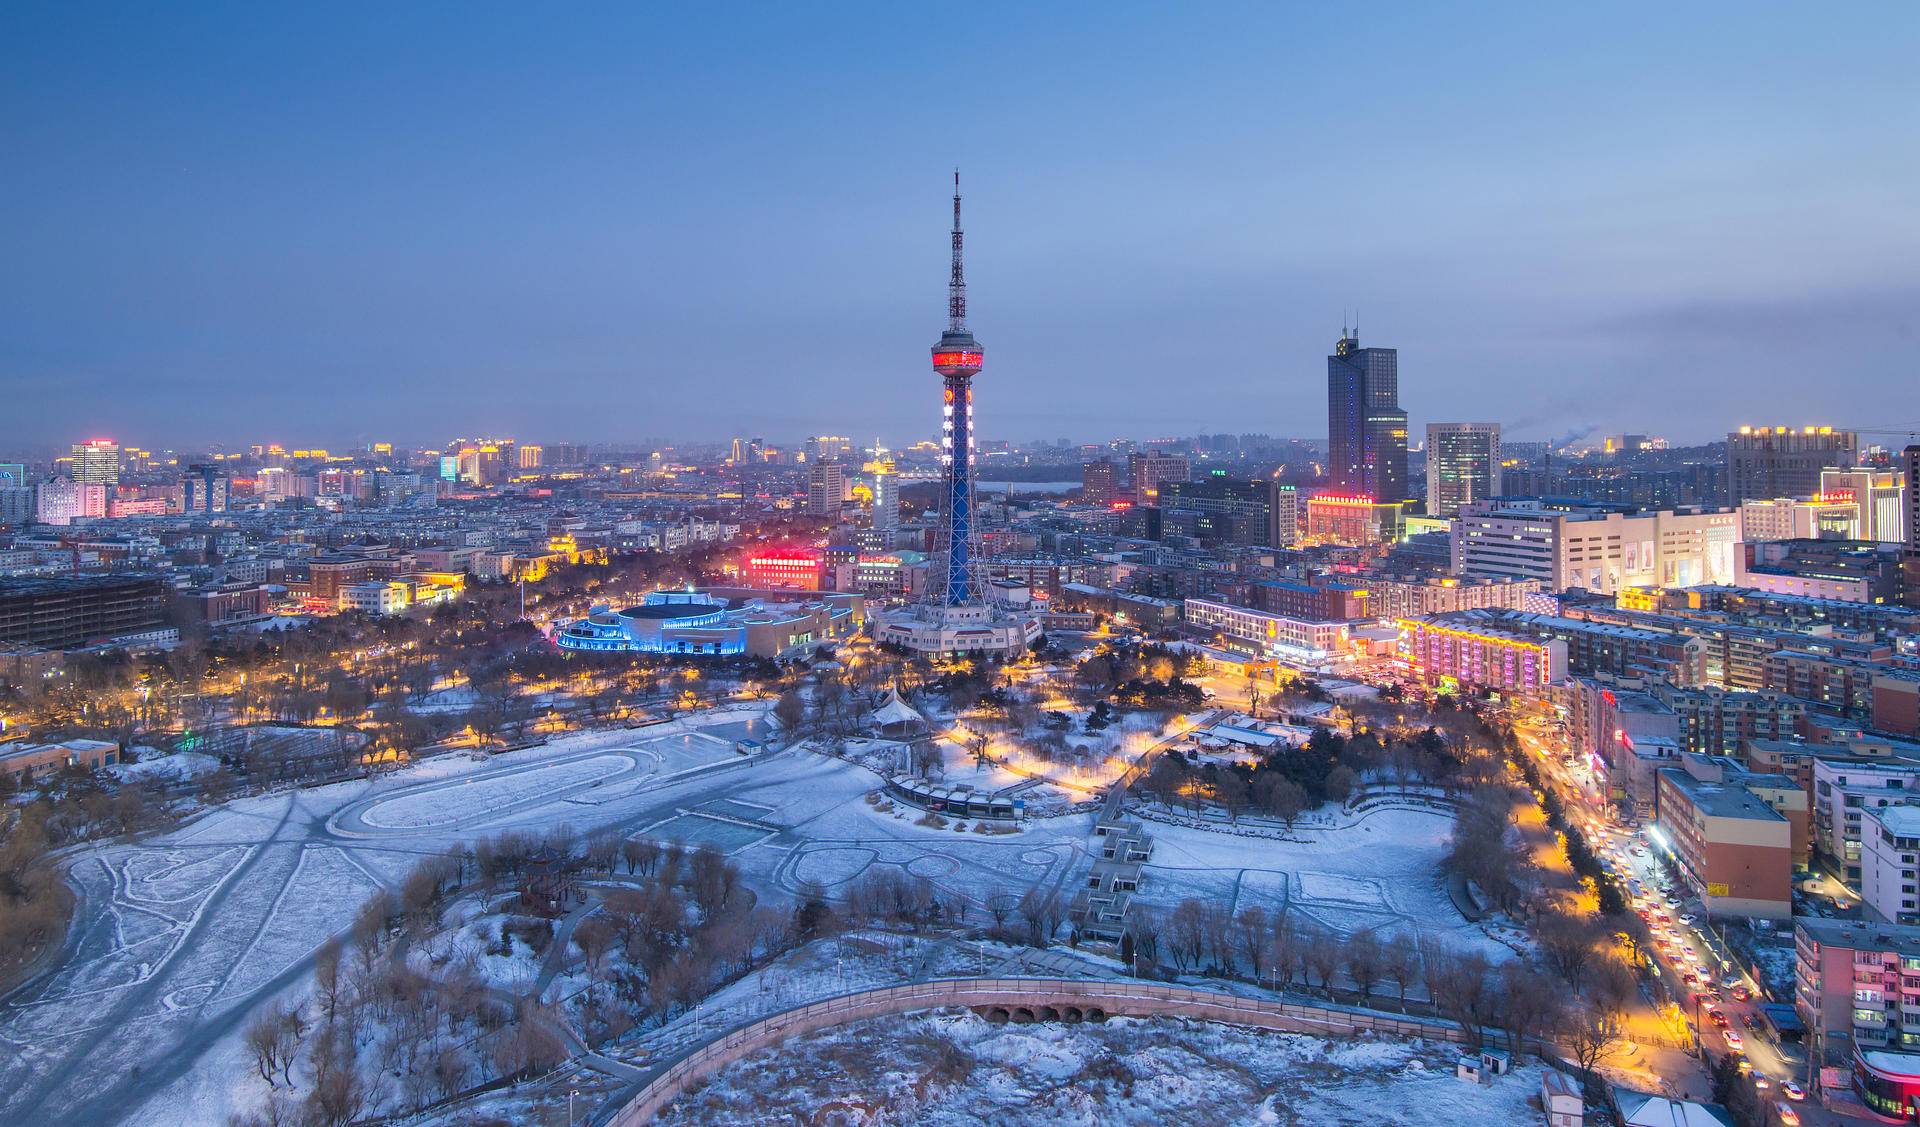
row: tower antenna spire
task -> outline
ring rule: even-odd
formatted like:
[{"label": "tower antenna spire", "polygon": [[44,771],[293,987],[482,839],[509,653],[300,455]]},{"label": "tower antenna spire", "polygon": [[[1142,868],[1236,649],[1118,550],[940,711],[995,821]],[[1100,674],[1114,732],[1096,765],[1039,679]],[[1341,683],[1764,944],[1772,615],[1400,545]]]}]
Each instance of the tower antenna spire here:
[{"label": "tower antenna spire", "polygon": [[952,248],[952,257],[949,290],[949,309],[950,331],[964,331],[966,319],[966,296],[963,263],[963,233],[961,223],[960,173],[957,167],[954,171],[953,226],[951,234]]}]

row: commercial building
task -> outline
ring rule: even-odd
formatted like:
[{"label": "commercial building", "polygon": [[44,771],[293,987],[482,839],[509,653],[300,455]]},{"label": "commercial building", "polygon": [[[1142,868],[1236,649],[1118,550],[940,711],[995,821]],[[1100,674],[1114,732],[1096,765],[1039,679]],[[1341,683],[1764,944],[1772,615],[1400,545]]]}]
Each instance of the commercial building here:
[{"label": "commercial building", "polygon": [[1741,541],[1751,543],[1803,539],[1828,539],[1851,540],[1860,539],[1860,508],[1849,498],[1843,501],[1783,498],[1742,501],[1738,510]]},{"label": "commercial building", "polygon": [[1134,504],[1143,506],[1157,504],[1163,484],[1171,482],[1184,482],[1189,480],[1190,464],[1184,456],[1167,455],[1149,451],[1131,453],[1128,458],[1129,474]]},{"label": "commercial building", "polygon": [[1779,919],[1792,918],[1793,833],[1788,818],[1739,782],[1727,778],[1722,764],[1702,756],[1683,756],[1679,767],[1662,768],[1656,775],[1655,841],[1668,852],[1710,916],[1734,916]]},{"label": "commercial building", "polygon": [[1363,496],[1378,502],[1397,503],[1406,500],[1408,484],[1407,415],[1398,402],[1397,349],[1360,347],[1357,330],[1344,331],[1333,352],[1327,359],[1329,422],[1329,470],[1333,492],[1350,496]]},{"label": "commercial building", "polygon": [[1207,598],[1186,598],[1183,603],[1184,618],[1191,627],[1217,634],[1216,643],[1227,649],[1309,667],[1324,667],[1345,657],[1349,649],[1349,623],[1301,618],[1254,609]]},{"label": "commercial building", "polygon": [[1404,506],[1396,502],[1381,501],[1371,497],[1339,494],[1320,494],[1307,501],[1306,537],[1311,542],[1358,546],[1382,545],[1397,542],[1403,535]]},{"label": "commercial building", "polygon": [[818,646],[855,633],[864,621],[864,600],[857,594],[836,593],[805,601],[784,602],[765,597],[731,598],[716,592],[661,591],[648,594],[642,604],[617,611],[602,607],[557,632],[554,640],[562,649],[581,652],[638,653],[683,656],[756,656],[780,661],[804,655]]},{"label": "commercial building", "polygon": [[1609,595],[1631,586],[1679,587],[1735,583],[1739,565],[1737,513],[1721,510],[1642,512],[1619,506],[1596,506],[1531,498],[1506,498],[1461,507],[1450,540],[1452,571],[1459,576],[1510,576],[1537,579],[1553,593],[1578,587]]},{"label": "commercial building", "polygon": [[816,549],[797,547],[784,548],[767,548],[756,550],[748,557],[742,569],[742,578],[751,587],[773,589],[818,590],[823,589],[826,570],[825,555]]},{"label": "commercial building", "polygon": [[1428,685],[1444,690],[1488,690],[1533,698],[1546,697],[1551,687],[1564,679],[1567,672],[1567,643],[1556,638],[1543,638],[1510,629],[1466,614],[1399,619],[1399,652],[1412,674]]},{"label": "commercial building", "polygon": [[1526,605],[1526,596],[1539,593],[1543,585],[1537,580],[1502,577],[1455,578],[1448,577],[1393,578],[1371,575],[1364,579],[1370,594],[1370,612],[1385,620],[1479,609],[1522,610]]},{"label": "commercial building", "polygon": [[517,454],[517,468],[524,470],[538,469],[542,466],[544,453],[543,447],[536,444],[523,444],[518,447]]},{"label": "commercial building", "polygon": [[72,445],[69,477],[72,482],[93,485],[114,486],[120,481],[120,449],[115,441],[107,439],[95,439]]},{"label": "commercial building", "polygon": [[1906,540],[1908,492],[1913,480],[1901,470],[1849,469],[1828,469],[1821,472],[1817,501],[1852,505],[1857,513],[1855,539],[1883,543],[1900,543]]},{"label": "commercial building", "polygon": [[1812,497],[1821,491],[1821,470],[1854,467],[1858,461],[1858,435],[1854,432],[1811,426],[1796,428],[1780,427],[1744,427],[1727,435],[1728,503],[1734,506],[1751,499]]},{"label": "commercial building", "polygon": [[1502,456],[1499,425],[1495,423],[1429,423],[1427,427],[1426,456],[1427,514],[1452,518],[1461,506],[1499,496],[1502,492]]},{"label": "commercial building", "polygon": [[1328,621],[1352,621],[1371,617],[1368,588],[1320,577],[1309,580],[1263,580],[1252,584],[1248,590],[1249,600],[1256,609],[1294,617]]},{"label": "commercial building", "polygon": [[148,575],[108,574],[104,575],[54,578],[0,579],[0,645],[54,649],[70,649],[157,630],[165,626],[168,587],[160,578]]},{"label": "commercial building", "polygon": [[1197,539],[1205,542],[1257,546],[1283,547],[1291,545],[1297,537],[1296,489],[1269,479],[1235,480],[1222,475],[1209,475],[1196,480],[1162,482],[1156,505],[1163,523],[1174,514],[1192,514],[1190,524]]}]

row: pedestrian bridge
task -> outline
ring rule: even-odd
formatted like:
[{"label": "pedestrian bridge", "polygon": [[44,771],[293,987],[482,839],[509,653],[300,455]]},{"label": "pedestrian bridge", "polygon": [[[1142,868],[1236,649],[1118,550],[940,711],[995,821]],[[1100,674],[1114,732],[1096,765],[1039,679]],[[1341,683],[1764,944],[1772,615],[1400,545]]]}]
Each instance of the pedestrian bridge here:
[{"label": "pedestrian bridge", "polygon": [[1326,1007],[1239,996],[1220,991],[1126,979],[982,978],[929,980],[856,992],[806,1004],[741,1025],[664,1063],[627,1103],[604,1121],[612,1127],[640,1127],[690,1087],[740,1058],[795,1036],[867,1018],[932,1009],[968,1008],[991,1021],[1020,1023],[1039,1021],[1101,1021],[1111,1016],[1172,1016],[1282,1031],[1344,1036],[1365,1032],[1398,1037],[1464,1041],[1462,1030],[1451,1022],[1337,1007]]}]

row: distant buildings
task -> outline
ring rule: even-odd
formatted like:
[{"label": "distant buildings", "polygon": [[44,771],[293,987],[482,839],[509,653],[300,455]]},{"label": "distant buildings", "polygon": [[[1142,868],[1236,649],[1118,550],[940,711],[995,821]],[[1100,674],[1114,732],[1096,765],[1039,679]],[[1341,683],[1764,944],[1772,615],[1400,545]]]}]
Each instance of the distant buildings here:
[{"label": "distant buildings", "polygon": [[877,464],[872,475],[872,508],[869,527],[878,532],[891,533],[900,527],[900,505],[899,478],[896,466],[891,460],[883,460]]},{"label": "distant buildings", "polygon": [[1329,470],[1333,492],[1393,504],[1406,499],[1408,486],[1407,417],[1398,400],[1397,349],[1360,347],[1357,331],[1344,332],[1333,354],[1327,358],[1329,418]]},{"label": "distant buildings", "polygon": [[1727,435],[1729,503],[1736,506],[1748,499],[1795,498],[1815,496],[1821,489],[1821,470],[1833,468],[1852,468],[1858,464],[1858,437],[1855,432],[1808,426],[1798,430],[1788,427],[1744,427]]},{"label": "distant buildings", "polygon": [[1427,427],[1426,457],[1427,511],[1430,515],[1452,517],[1461,506],[1499,496],[1502,491],[1502,455],[1499,423],[1429,423]]}]

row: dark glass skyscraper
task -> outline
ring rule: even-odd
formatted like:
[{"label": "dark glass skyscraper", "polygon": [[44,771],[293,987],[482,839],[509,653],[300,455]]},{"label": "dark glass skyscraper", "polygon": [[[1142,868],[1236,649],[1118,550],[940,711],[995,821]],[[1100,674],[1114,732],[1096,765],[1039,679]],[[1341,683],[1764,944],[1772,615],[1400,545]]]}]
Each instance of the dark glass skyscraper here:
[{"label": "dark glass skyscraper", "polygon": [[1329,439],[1329,473],[1336,492],[1371,498],[1378,502],[1401,502],[1407,498],[1407,414],[1398,404],[1397,349],[1360,347],[1356,331],[1343,334],[1328,362]]}]

